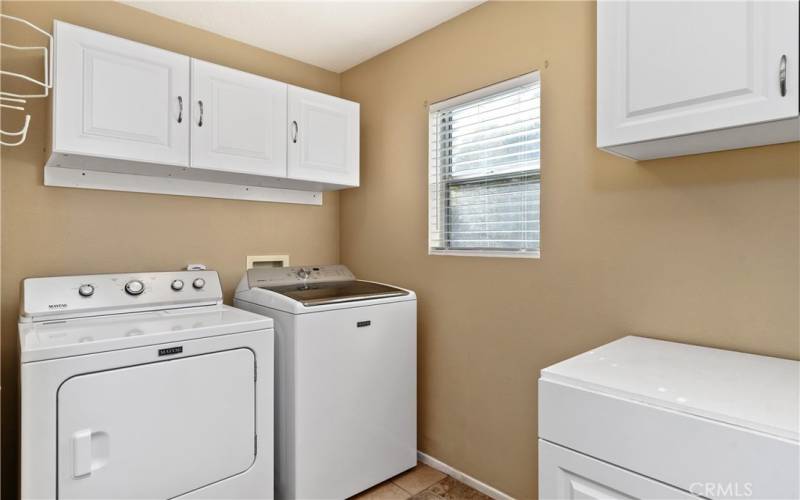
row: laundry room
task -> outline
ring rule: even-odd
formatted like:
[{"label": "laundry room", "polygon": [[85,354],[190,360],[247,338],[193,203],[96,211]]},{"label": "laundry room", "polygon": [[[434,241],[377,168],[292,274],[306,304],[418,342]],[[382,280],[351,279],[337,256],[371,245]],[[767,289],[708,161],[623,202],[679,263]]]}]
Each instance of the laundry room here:
[{"label": "laundry room", "polygon": [[406,1],[1,1],[0,6],[0,144],[0,495],[4,498],[448,499],[621,498],[797,499],[800,495],[800,177],[800,3],[794,0]]}]

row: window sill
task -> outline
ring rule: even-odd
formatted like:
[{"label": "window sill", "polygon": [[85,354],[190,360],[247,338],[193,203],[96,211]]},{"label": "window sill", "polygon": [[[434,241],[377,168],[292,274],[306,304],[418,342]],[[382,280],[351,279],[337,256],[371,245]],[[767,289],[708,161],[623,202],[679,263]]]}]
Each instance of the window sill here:
[{"label": "window sill", "polygon": [[477,257],[513,258],[534,259],[540,259],[540,251],[530,251],[526,252],[512,251],[494,251],[456,250],[439,250],[429,249],[428,255],[437,256],[454,256]]}]

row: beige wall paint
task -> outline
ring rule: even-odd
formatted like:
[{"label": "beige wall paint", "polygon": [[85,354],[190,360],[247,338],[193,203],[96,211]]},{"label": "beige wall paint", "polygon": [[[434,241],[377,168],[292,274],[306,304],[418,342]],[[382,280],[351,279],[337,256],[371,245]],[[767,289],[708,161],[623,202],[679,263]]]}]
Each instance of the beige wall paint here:
[{"label": "beige wall paint", "polygon": [[[131,270],[171,270],[197,260],[221,271],[228,301],[247,254],[290,253],[294,262],[336,262],[339,258],[362,277],[397,283],[416,289],[420,299],[420,448],[452,465],[520,498],[534,497],[536,489],[536,380],[541,367],[628,333],[794,358],[800,357],[799,318],[800,147],[799,143],[640,163],[617,158],[594,149],[594,6],[588,2],[487,3],[343,74],[342,95],[362,103],[362,188],[339,195],[327,193],[323,208],[42,187],[45,139],[45,102],[33,103],[33,130],[25,147],[2,149],[1,268],[3,494],[11,498],[16,484],[17,383],[16,326],[19,281],[26,276]],[[541,261],[430,256],[426,255],[427,169],[425,101],[432,102],[532,70],[543,70],[543,241]],[[56,18],[332,94],[340,93],[338,75],[115,3],[3,2],[2,11],[27,18],[48,30]]]},{"label": "beige wall paint", "polygon": [[[357,275],[411,287],[419,294],[419,445],[423,451],[520,499],[536,495],[537,378],[540,368],[628,333],[791,358],[800,357],[798,261],[800,143],[636,163],[595,149],[595,5],[579,2],[486,3],[343,74],[342,95],[362,103],[362,188],[341,195],[341,257]],[[536,69],[541,70],[543,103],[542,188],[542,259],[536,260],[427,256],[427,117],[424,101],[433,102]]]},{"label": "beige wall paint", "polygon": [[[138,270],[175,270],[191,262],[202,262],[221,273],[227,303],[244,269],[246,255],[290,254],[293,263],[338,263],[339,194],[326,192],[322,207],[43,187],[46,107],[45,101],[31,101],[32,128],[25,146],[2,149],[2,390],[3,496],[13,498],[17,482],[18,382],[17,327],[19,280],[29,276],[122,272]],[[49,31],[55,18],[334,95],[339,95],[339,75],[113,2],[3,2],[3,12],[24,18]],[[16,127],[18,117],[4,113],[4,129]]]}]

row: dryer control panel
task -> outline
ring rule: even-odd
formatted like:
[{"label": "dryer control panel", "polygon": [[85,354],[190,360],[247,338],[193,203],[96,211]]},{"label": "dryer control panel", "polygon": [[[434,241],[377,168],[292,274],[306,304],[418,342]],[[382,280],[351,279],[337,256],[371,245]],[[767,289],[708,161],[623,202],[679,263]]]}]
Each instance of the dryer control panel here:
[{"label": "dryer control panel", "polygon": [[214,271],[191,271],[116,274],[31,278],[23,280],[22,286],[21,321],[40,321],[125,312],[157,310],[222,303],[222,291],[218,274]]},{"label": "dryer control panel", "polygon": [[345,281],[354,281],[356,276],[344,265],[322,265],[318,266],[298,266],[274,268],[253,268],[246,271],[250,288],[271,288],[298,284]]}]

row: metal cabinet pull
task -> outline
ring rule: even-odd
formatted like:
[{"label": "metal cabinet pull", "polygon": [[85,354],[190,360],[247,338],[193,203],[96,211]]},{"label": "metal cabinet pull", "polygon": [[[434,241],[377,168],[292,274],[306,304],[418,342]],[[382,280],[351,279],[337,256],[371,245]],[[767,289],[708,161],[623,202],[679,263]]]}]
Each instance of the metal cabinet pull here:
[{"label": "metal cabinet pull", "polygon": [[183,96],[178,96],[179,112],[177,120],[177,123],[182,123],[183,102],[182,97]]},{"label": "metal cabinet pull", "polygon": [[293,121],[292,123],[293,129],[292,143],[297,143],[298,125],[299,124],[295,121]]},{"label": "metal cabinet pull", "polygon": [[785,97],[787,93],[786,78],[787,55],[783,54],[780,60],[779,67],[779,78],[780,92],[782,97]]},{"label": "metal cabinet pull", "polygon": [[203,104],[202,100],[198,100],[199,110],[199,114],[198,127],[202,127],[203,125]]}]

